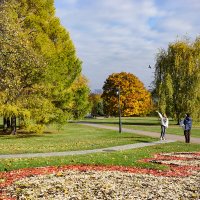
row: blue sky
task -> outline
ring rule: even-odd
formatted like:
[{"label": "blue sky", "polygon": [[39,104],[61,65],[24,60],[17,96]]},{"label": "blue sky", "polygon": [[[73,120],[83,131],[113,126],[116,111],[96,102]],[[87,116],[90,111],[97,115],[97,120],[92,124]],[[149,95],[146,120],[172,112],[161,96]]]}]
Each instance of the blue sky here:
[{"label": "blue sky", "polygon": [[[167,48],[169,43],[186,36],[193,40],[200,35],[200,0],[55,0],[56,14],[60,19],[62,24],[69,32],[77,51],[77,55],[83,61],[82,70],[83,74],[89,79],[89,85],[92,90],[97,89],[101,89],[106,79],[110,74],[124,71],[132,73],[138,77],[143,82],[147,88],[153,80],[154,67],[156,54],[160,48]],[[152,69],[147,68],[151,65]]]}]

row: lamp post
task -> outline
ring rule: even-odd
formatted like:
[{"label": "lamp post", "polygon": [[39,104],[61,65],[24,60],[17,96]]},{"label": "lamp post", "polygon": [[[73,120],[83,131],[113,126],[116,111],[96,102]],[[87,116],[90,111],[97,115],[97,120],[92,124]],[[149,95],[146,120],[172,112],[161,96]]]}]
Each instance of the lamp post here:
[{"label": "lamp post", "polygon": [[121,113],[120,100],[120,88],[118,88],[116,94],[117,92],[118,98],[118,106],[119,120],[119,133],[123,132],[122,131],[122,126],[121,117]]}]

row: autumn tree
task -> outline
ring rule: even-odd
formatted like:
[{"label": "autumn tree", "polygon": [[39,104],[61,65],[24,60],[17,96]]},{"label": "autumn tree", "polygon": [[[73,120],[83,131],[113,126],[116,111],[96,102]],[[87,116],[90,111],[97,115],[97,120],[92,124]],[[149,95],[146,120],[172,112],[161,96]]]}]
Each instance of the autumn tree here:
[{"label": "autumn tree", "polygon": [[[45,116],[45,121],[51,121],[55,120],[57,123],[59,118],[62,121],[66,120],[69,113],[66,113],[66,104],[70,104],[71,97],[70,99],[69,89],[72,85],[76,78],[80,76],[81,72],[81,62],[76,54],[75,46],[74,46],[69,33],[61,24],[59,20],[55,15],[55,9],[53,0],[42,1],[38,0],[16,0],[18,4],[17,14],[21,22],[22,27],[27,31],[29,36],[29,40],[36,52],[37,52],[43,56],[47,62],[48,66],[45,75],[45,80],[43,85],[45,88],[45,96],[50,102],[50,107],[49,114]],[[50,114],[52,110],[54,114]],[[49,116],[49,120],[46,117]],[[40,121],[44,121],[42,118]]]},{"label": "autumn tree", "polygon": [[120,104],[121,108],[122,116],[137,116],[144,115],[148,114],[151,110],[152,106],[151,96],[150,94],[144,86],[144,84],[134,75],[130,73],[122,72],[120,73],[114,73],[109,76],[106,80],[103,87],[103,93],[102,95],[104,108],[104,112],[106,115],[117,116],[118,114],[118,97],[116,93],[116,89],[120,89]]},{"label": "autumn tree", "polygon": [[192,114],[193,118],[200,118],[199,114],[200,112],[200,93],[199,95],[200,87],[200,40],[198,37],[193,43],[188,40],[177,41],[173,43],[170,43],[167,50],[162,49],[157,55],[157,58],[155,68],[155,80],[154,80],[158,102],[159,109],[163,112],[165,112],[175,118],[178,122],[182,118],[187,111]]}]

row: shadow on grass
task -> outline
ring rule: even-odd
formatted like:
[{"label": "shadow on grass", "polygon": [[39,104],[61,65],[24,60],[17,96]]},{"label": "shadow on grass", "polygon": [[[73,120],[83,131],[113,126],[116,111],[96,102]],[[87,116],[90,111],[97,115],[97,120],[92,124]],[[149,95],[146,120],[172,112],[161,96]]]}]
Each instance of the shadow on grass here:
[{"label": "shadow on grass", "polygon": [[[140,142],[147,143],[151,143],[152,142],[152,138],[149,137],[150,138],[147,138],[147,139],[142,136],[126,136],[122,137],[119,137],[125,139],[131,139],[129,138],[133,139],[134,142],[137,142],[142,143]],[[147,137],[148,137],[149,136],[145,136]],[[155,137],[154,139],[156,139]]]},{"label": "shadow on grass", "polygon": [[147,139],[142,138],[138,137],[123,137],[123,139],[131,139],[129,138],[133,139],[133,141],[141,142],[148,143],[149,143],[153,141],[151,140],[152,138],[149,138],[149,140]]},{"label": "shadow on grass", "polygon": [[40,137],[44,137],[44,135],[49,134],[53,134],[53,132],[47,131],[43,132],[45,133],[39,134],[38,134],[26,131],[21,130],[17,130],[17,133],[14,135],[12,134],[8,131],[3,131],[3,129],[0,129],[0,138],[3,139],[12,139],[27,138]]}]

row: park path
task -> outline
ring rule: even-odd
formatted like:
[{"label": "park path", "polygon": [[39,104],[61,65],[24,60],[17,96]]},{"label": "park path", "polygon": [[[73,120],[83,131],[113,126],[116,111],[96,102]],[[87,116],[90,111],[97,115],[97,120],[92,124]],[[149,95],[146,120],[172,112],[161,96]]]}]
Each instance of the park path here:
[{"label": "park path", "polygon": [[[134,133],[137,134],[147,136],[158,138],[160,137],[160,133],[147,131],[137,130],[132,129],[122,128],[122,132]],[[95,123],[85,122],[81,122],[78,124],[81,124],[94,127],[99,128],[114,130],[118,131],[120,129],[117,127],[104,125]],[[185,142],[185,138],[183,134],[182,136],[170,134],[166,134],[167,141],[168,140],[173,140],[178,141]],[[189,142],[194,143],[200,144],[200,138],[197,138],[191,137],[191,141]]]},{"label": "park path", "polygon": [[[147,146],[152,146],[154,145],[168,143],[178,141],[184,141],[184,136],[180,136],[168,134],[167,136],[167,140],[163,141],[147,142],[132,144],[117,146],[105,148],[89,150],[70,151],[62,152],[56,152],[40,153],[36,153],[16,154],[12,154],[0,155],[0,159],[19,158],[24,158],[43,157],[54,157],[59,156],[78,155],[89,154],[94,153],[109,152],[125,150],[131,149],[144,147]],[[122,131],[125,132],[134,133],[147,136],[155,137],[159,138],[160,133],[152,132],[123,128]],[[114,130],[118,131],[118,127],[108,126],[98,124],[90,123],[84,123],[82,122],[78,124],[83,124],[83,125],[106,129]],[[191,143],[196,143],[200,144],[200,138],[191,138]]]},{"label": "park path", "polygon": [[89,154],[93,153],[110,152],[118,151],[131,149],[144,147],[147,146],[151,146],[164,143],[176,142],[173,140],[168,140],[164,141],[147,142],[132,144],[117,146],[105,148],[89,150],[68,151],[64,152],[58,152],[40,153],[34,153],[18,154],[14,154],[0,155],[0,159],[18,158],[25,158],[42,157],[46,157],[61,156],[78,155]]}]

